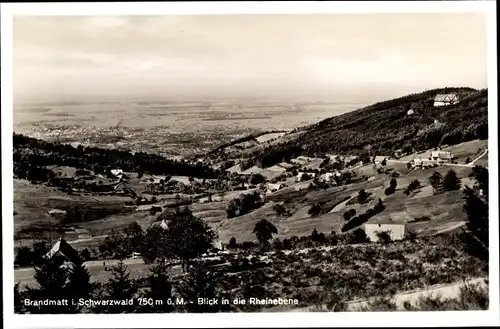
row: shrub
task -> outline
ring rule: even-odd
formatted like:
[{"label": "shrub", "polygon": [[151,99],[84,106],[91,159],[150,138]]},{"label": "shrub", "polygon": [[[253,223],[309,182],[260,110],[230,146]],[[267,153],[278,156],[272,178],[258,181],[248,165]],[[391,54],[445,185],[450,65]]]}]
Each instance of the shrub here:
[{"label": "shrub", "polygon": [[412,181],[404,191],[405,194],[408,195],[413,191],[417,189],[421,186],[419,181],[416,179]]},{"label": "shrub", "polygon": [[287,213],[287,211],[283,205],[279,204],[275,204],[273,207],[273,209],[276,213],[278,217],[285,216]]},{"label": "shrub", "polygon": [[364,230],[360,228],[357,229],[344,235],[344,242],[347,244],[352,244],[365,243],[369,242],[369,239],[368,239]]},{"label": "shrub", "polygon": [[388,187],[387,190],[386,188],[384,192],[386,196],[390,195],[395,193],[395,188],[392,186]]},{"label": "shrub", "polygon": [[321,212],[322,209],[320,205],[319,204],[315,204],[308,210],[308,214],[312,216],[313,217],[317,215]]},{"label": "shrub", "polygon": [[266,180],[264,176],[260,174],[253,174],[250,180],[250,184],[256,185],[257,184],[263,183]]},{"label": "shrub", "polygon": [[378,239],[378,242],[384,243],[388,243],[392,241],[391,234],[390,236],[390,231],[379,231],[375,233]]},{"label": "shrub", "polygon": [[343,215],[344,220],[347,221],[353,217],[356,213],[356,210],[354,209],[350,209],[346,211]]},{"label": "shrub", "polygon": [[364,189],[361,189],[358,194],[357,199],[359,203],[363,203],[367,200],[368,196],[368,195]]}]

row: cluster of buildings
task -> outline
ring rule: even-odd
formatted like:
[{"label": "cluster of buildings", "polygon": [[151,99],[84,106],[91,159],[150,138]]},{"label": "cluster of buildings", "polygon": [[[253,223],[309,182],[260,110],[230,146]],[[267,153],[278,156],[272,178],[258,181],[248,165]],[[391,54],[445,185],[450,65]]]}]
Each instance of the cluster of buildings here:
[{"label": "cluster of buildings", "polygon": [[414,158],[410,163],[413,168],[420,168],[431,167],[437,165],[442,165],[446,163],[452,163],[454,159],[454,155],[452,153],[445,151],[432,151],[429,157],[425,158],[425,157]]}]

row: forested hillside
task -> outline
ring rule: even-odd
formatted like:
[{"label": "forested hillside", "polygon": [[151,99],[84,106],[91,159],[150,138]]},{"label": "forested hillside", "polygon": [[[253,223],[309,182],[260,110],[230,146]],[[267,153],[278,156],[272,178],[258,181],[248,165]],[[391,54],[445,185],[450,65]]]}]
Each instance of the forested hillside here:
[{"label": "forested hillside", "polygon": [[[368,152],[372,154],[391,154],[395,151],[400,149],[404,152],[418,151],[435,147],[444,144],[452,145],[476,139],[488,139],[488,116],[487,89],[478,91],[470,88],[445,88],[431,90],[375,104],[352,112],[326,119],[316,124],[303,128],[300,137],[293,141],[284,144],[272,146],[254,155],[255,163],[263,167],[268,167],[287,159],[298,155],[319,156],[326,153],[358,154],[362,152]],[[439,107],[433,107],[435,94],[455,92],[460,98],[460,102],[454,105]],[[414,110],[412,115],[406,114],[410,110]]]},{"label": "forested hillside", "polygon": [[52,143],[18,134],[13,135],[13,149],[14,173],[16,177],[39,181],[46,181],[51,173],[42,167],[53,165],[89,169],[97,173],[116,168],[131,172],[141,172],[151,174],[185,175],[203,178],[213,178],[218,175],[214,170],[201,164],[194,165],[181,161],[170,160],[158,155],[141,152],[133,153],[126,151],[80,146],[76,148],[67,144]]}]

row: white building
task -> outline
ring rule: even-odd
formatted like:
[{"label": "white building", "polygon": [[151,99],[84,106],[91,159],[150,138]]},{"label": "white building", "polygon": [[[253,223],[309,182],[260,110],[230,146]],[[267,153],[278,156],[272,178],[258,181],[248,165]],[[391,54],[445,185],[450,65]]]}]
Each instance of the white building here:
[{"label": "white building", "polygon": [[414,110],[411,109],[407,111],[407,115],[409,116],[414,114]]},{"label": "white building", "polygon": [[115,176],[116,177],[121,178],[123,175],[123,170],[119,169],[112,169],[111,172],[111,174]]},{"label": "white building", "polygon": [[455,94],[438,94],[437,96],[436,94],[434,101],[434,105],[435,107],[446,106],[455,104],[459,102],[459,99],[457,95]]},{"label": "white building", "polygon": [[388,157],[389,156],[375,156],[374,160],[375,164],[378,164],[376,165],[383,163],[381,162],[387,161]]},{"label": "white building", "polygon": [[272,192],[280,190],[282,186],[282,184],[278,183],[268,183],[267,186],[267,190]]},{"label": "white building", "polygon": [[395,241],[396,240],[400,240],[404,238],[407,232],[406,225],[402,223],[403,224],[385,224],[376,223],[372,224],[364,224],[364,229],[367,236],[371,242],[377,242],[378,240],[377,232],[388,232],[391,237],[391,240]]},{"label": "white building", "polygon": [[423,167],[430,167],[435,165],[436,163],[437,162],[433,160],[428,158],[415,158],[409,163],[413,166],[412,167],[422,168]]},{"label": "white building", "polygon": [[322,175],[321,174],[321,179],[325,181],[332,181],[332,180],[335,176],[340,177],[341,175],[341,173],[339,172],[328,172]]},{"label": "white building", "polygon": [[53,209],[49,211],[49,215],[56,217],[57,216],[62,216],[66,214],[66,211],[65,210],[57,209]]},{"label": "white building", "polygon": [[453,160],[454,156],[454,155],[449,152],[445,151],[433,151],[432,150],[431,155],[432,160],[440,162],[450,162]]}]

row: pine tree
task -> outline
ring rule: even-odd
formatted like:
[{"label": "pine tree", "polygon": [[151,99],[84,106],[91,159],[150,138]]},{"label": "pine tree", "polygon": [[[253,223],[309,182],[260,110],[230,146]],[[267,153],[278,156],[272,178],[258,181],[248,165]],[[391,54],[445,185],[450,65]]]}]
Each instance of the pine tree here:
[{"label": "pine tree", "polygon": [[22,294],[20,291],[20,284],[18,283],[16,283],[14,287],[14,311],[16,314],[20,314],[24,313],[24,305],[23,301]]},{"label": "pine tree", "polygon": [[474,166],[472,170],[472,174],[468,175],[476,180],[475,188],[481,190],[483,190],[483,192],[486,196],[488,194],[489,182],[489,173],[487,169],[481,166]]},{"label": "pine tree", "polygon": [[144,298],[152,299],[154,301],[160,301],[163,303],[160,305],[148,305],[143,307],[141,311],[148,313],[165,313],[172,312],[175,308],[167,302],[172,298],[172,284],[168,275],[168,268],[165,262],[159,262],[159,263],[150,267],[151,274],[147,277],[148,287],[149,287],[144,294]]},{"label": "pine tree", "polygon": [[464,210],[469,218],[466,225],[466,231],[461,236],[466,248],[469,253],[481,259],[488,260],[489,250],[489,204],[476,195],[474,191],[467,186],[464,190],[464,197],[465,199]]},{"label": "pine tree", "polygon": [[[129,300],[134,297],[138,290],[137,286],[130,278],[130,272],[127,266],[124,265],[123,262],[119,262],[117,266],[113,266],[112,271],[112,276],[109,280],[106,285],[106,299],[118,301]],[[134,309],[134,306],[126,305],[113,305],[106,308],[106,313],[132,313]]]},{"label": "pine tree", "polygon": [[459,190],[461,186],[461,184],[460,180],[457,176],[455,171],[451,169],[446,173],[446,174],[443,179],[442,184],[444,190],[447,191]]},{"label": "pine tree", "polygon": [[213,313],[221,310],[222,305],[211,305],[200,303],[198,303],[198,298],[217,298],[217,281],[219,277],[219,273],[212,269],[201,263],[196,263],[189,267],[189,270],[186,275],[176,287],[181,297],[186,301],[193,301],[193,303],[188,302],[185,306],[187,311],[191,313]]},{"label": "pine tree", "polygon": [[[41,266],[35,268],[35,273],[34,277],[40,288],[29,288],[27,293],[31,300],[59,300],[67,298],[66,290],[66,286],[68,275],[68,271],[56,257],[51,259],[44,259],[40,265]],[[27,308],[30,313],[53,314],[61,314],[70,312],[69,306],[59,305],[42,305],[40,306],[29,306]]]},{"label": "pine tree", "polygon": [[80,308],[77,301],[81,298],[86,299],[91,299],[96,285],[90,281],[91,276],[87,269],[84,265],[80,263],[73,266],[69,273],[69,280],[66,286],[67,294],[69,297],[75,301],[76,305],[69,304],[73,312],[76,312],[80,310]]},{"label": "pine tree", "polygon": [[443,186],[442,188],[443,183],[443,179],[442,175],[438,172],[434,172],[430,177],[429,180],[429,184],[433,187],[434,191],[434,194],[438,194],[442,192]]}]

